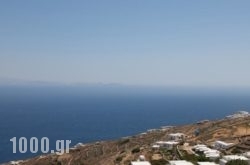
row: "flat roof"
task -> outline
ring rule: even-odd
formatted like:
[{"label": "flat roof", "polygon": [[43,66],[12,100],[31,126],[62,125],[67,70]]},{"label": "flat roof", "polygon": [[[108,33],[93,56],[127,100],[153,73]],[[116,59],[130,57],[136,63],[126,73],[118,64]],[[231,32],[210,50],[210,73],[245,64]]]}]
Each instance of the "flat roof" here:
[{"label": "flat roof", "polygon": [[198,165],[219,165],[214,162],[198,162],[197,161]]},{"label": "flat roof", "polygon": [[181,133],[172,133],[168,135],[171,136],[182,136],[186,134]]},{"label": "flat roof", "polygon": [[241,160],[250,160],[244,156],[234,155],[227,155],[222,158],[226,160],[227,160],[227,161],[240,159]]},{"label": "flat roof", "polygon": [[157,141],[156,144],[178,144],[180,142],[172,141]]},{"label": "flat roof", "polygon": [[133,161],[132,160],[131,165],[151,165],[151,163],[147,161]]},{"label": "flat roof", "polygon": [[194,146],[193,147],[193,148],[200,147],[208,147],[206,145],[202,144],[198,144]]},{"label": "flat roof", "polygon": [[226,146],[235,144],[233,143],[229,143],[222,141],[217,141],[214,143],[218,143]]},{"label": "flat roof", "polygon": [[160,148],[160,145],[152,145],[153,148]]},{"label": "flat roof", "polygon": [[194,164],[190,162],[185,160],[176,160],[174,161],[169,161],[170,165],[192,165]]}]

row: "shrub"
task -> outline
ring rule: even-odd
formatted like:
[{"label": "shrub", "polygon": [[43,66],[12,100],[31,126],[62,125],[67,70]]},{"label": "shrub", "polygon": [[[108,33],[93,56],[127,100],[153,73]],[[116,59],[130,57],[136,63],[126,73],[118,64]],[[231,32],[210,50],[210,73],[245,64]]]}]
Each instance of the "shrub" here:
[{"label": "shrub", "polygon": [[233,154],[237,154],[242,153],[241,150],[240,150],[236,148],[235,147],[232,151]]},{"label": "shrub", "polygon": [[238,160],[232,160],[226,163],[226,165],[248,165],[248,162],[244,160],[236,159]]},{"label": "shrub", "polygon": [[140,152],[140,148],[135,148],[131,151],[133,154],[136,153]]},{"label": "shrub", "polygon": [[158,159],[160,160],[152,160],[149,162],[153,165],[165,165],[169,162],[163,159]]},{"label": "shrub", "polygon": [[205,157],[205,155],[201,155],[197,157],[197,161],[202,162],[210,161],[209,160],[209,158]]},{"label": "shrub", "polygon": [[131,140],[129,139],[123,139],[118,142],[119,145],[123,145],[129,142]]},{"label": "shrub", "polygon": [[116,162],[121,162],[123,158],[124,157],[120,156],[116,158]]}]

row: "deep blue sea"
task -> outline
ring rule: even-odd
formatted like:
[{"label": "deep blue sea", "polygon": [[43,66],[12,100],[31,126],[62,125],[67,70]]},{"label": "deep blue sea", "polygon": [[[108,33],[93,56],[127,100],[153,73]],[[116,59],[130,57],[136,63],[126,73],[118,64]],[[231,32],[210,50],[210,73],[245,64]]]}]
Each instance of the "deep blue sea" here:
[{"label": "deep blue sea", "polygon": [[48,137],[50,140],[50,149],[55,149],[55,140],[71,140],[73,145],[79,142],[86,143],[101,140],[106,140],[119,138],[124,136],[133,135],[143,132],[151,128],[156,128],[167,125],[177,125],[195,122],[199,120],[208,119],[219,119],[238,110],[250,110],[250,92],[243,89],[239,90],[219,89],[203,89],[195,88],[191,89],[179,88],[149,88],[113,86],[106,86],[79,86],[69,87],[59,86],[55,87],[51,86],[4,86],[0,87],[0,163],[12,160],[24,159],[35,156],[37,154],[27,153],[23,154],[19,153],[13,154],[10,140],[13,136],[18,138],[23,137],[29,138],[34,137]]}]

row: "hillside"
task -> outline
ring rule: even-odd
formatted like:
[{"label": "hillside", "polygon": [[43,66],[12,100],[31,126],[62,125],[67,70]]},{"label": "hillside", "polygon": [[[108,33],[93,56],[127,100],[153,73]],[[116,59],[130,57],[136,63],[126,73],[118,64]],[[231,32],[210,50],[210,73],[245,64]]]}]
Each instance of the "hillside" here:
[{"label": "hillside", "polygon": [[[18,164],[23,165],[43,165],[47,164],[56,165],[122,165],[128,165],[133,160],[138,159],[139,155],[145,155],[146,159],[152,162],[155,160],[162,160],[166,161],[174,159],[181,159],[175,150],[168,153],[162,150],[155,150],[151,147],[156,141],[168,139],[168,134],[180,132],[185,134],[185,145],[179,145],[180,149],[189,152],[190,148],[189,146],[197,144],[205,144],[209,146],[213,145],[213,141],[220,140],[235,143],[230,149],[223,151],[224,154],[229,154],[236,151],[241,152],[248,151],[250,144],[247,138],[250,134],[250,117],[245,117],[243,118],[227,118],[216,121],[203,121],[188,125],[179,126],[150,130],[144,133],[130,137],[126,137],[112,141],[104,141],[88,144],[70,149],[70,152],[62,155],[52,154],[44,155],[29,159]],[[199,130],[199,134],[197,136],[194,132]]]}]

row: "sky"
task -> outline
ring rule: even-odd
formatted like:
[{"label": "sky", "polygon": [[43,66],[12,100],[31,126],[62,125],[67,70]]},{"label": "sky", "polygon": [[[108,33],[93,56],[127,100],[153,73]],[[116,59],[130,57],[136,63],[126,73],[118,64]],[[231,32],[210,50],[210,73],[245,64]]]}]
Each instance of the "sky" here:
[{"label": "sky", "polygon": [[70,1],[62,0],[25,1],[15,0],[0,0],[0,81],[30,81],[55,82],[68,84],[83,83],[93,83],[160,86],[227,86],[250,87],[250,9],[250,0],[211,0],[207,1],[193,0],[91,0],[74,0]]}]

